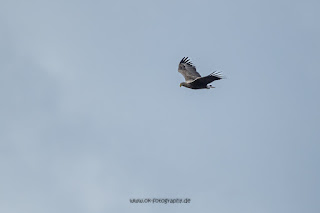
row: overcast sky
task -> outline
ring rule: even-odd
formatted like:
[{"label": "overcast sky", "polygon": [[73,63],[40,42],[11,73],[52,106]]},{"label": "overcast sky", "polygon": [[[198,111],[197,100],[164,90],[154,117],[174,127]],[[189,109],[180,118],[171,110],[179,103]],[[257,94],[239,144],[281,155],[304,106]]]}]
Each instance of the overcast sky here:
[{"label": "overcast sky", "polygon": [[[135,1],[69,0],[42,1],[0,0],[0,212],[13,213],[45,213],[168,212],[268,213],[272,212],[309,213],[320,213],[320,139],[320,84],[320,26],[319,1],[275,0],[261,1],[245,0],[191,1],[187,0],[157,1],[139,0]],[[185,56],[190,57],[201,75],[205,75],[219,69],[227,78],[213,83],[216,88],[208,90],[192,90],[178,86],[184,79],[177,71],[179,61]],[[191,204],[130,204],[129,198],[191,198]]]}]

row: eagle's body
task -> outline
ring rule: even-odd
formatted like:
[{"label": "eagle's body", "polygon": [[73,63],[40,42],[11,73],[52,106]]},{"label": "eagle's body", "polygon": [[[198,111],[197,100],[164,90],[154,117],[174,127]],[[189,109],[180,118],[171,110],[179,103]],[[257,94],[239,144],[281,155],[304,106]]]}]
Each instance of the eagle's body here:
[{"label": "eagle's body", "polygon": [[185,78],[185,82],[180,83],[180,87],[183,86],[192,89],[206,89],[215,88],[211,86],[213,85],[206,85],[216,80],[220,80],[223,77],[219,74],[221,73],[214,72],[207,76],[203,77],[196,71],[196,68],[188,58],[189,57],[185,57],[180,61],[179,65],[178,72],[182,74]]}]

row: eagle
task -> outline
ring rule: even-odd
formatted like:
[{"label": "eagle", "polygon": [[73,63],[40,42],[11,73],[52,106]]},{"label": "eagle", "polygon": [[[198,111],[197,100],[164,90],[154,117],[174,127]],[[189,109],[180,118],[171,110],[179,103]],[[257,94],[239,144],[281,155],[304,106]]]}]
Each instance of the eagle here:
[{"label": "eagle", "polygon": [[183,57],[179,64],[178,71],[180,73],[184,76],[185,80],[185,82],[180,83],[180,87],[183,86],[192,89],[205,89],[216,88],[211,85],[207,85],[215,80],[219,80],[223,78],[220,72],[214,72],[204,77],[200,77],[202,76],[196,71],[196,68],[192,63],[188,57]]}]

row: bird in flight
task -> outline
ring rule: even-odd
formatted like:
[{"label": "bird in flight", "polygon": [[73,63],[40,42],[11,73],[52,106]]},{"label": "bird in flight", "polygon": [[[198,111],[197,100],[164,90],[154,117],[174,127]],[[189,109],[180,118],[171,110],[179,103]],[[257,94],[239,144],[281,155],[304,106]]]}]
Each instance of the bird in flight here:
[{"label": "bird in flight", "polygon": [[215,80],[219,80],[223,78],[219,72],[214,72],[204,77],[200,77],[202,76],[196,71],[196,68],[192,63],[188,57],[184,57],[180,62],[179,65],[178,72],[182,74],[185,78],[185,82],[180,83],[180,87],[183,86],[192,89],[206,89],[215,88],[211,85],[207,85]]}]

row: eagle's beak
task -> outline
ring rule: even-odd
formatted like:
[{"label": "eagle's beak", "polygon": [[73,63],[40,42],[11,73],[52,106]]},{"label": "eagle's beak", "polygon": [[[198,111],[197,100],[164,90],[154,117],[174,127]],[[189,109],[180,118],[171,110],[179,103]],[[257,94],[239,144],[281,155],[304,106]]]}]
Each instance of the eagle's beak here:
[{"label": "eagle's beak", "polygon": [[181,88],[181,84],[180,82],[180,86]]}]

